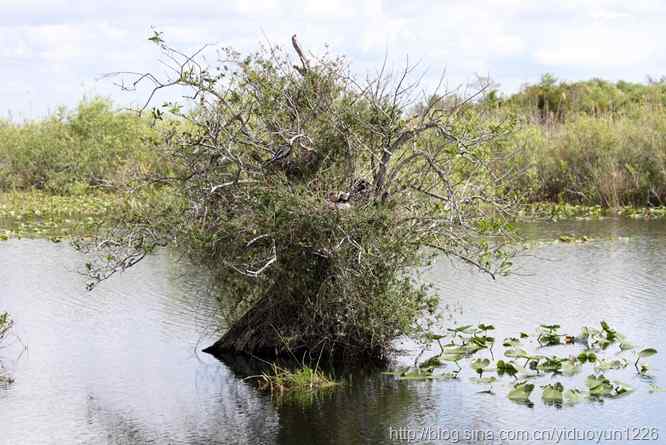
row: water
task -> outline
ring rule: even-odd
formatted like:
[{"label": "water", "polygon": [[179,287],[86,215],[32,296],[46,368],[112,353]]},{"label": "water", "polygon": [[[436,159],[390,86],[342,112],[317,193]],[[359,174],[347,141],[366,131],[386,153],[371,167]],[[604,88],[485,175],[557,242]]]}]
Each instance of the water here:
[{"label": "water", "polygon": [[[0,444],[256,444],[369,444],[398,443],[426,427],[434,443],[554,443],[534,436],[542,430],[578,428],[578,434],[600,434],[609,430],[629,428],[630,436],[651,438],[649,428],[657,428],[660,439],[649,443],[666,443],[666,393],[648,394],[647,385],[629,370],[616,374],[637,389],[635,394],[601,404],[585,402],[573,407],[544,406],[536,389],[532,408],[507,401],[508,382],[496,385],[496,396],[476,393],[480,388],[467,381],[405,382],[380,374],[358,376],[335,392],[306,404],[277,404],[226,365],[198,351],[216,338],[210,327],[218,325],[216,303],[202,291],[205,278],[166,253],[152,257],[130,271],[107,282],[90,294],[84,290],[85,279],[75,272],[84,260],[65,243],[55,244],[42,240],[12,240],[0,243],[0,309],[10,312],[16,322],[16,332],[28,349],[24,353],[16,339],[0,351],[3,364],[17,381],[0,389]],[[494,281],[444,259],[426,274],[442,297],[454,322],[495,324],[497,338],[533,330],[539,323],[560,323],[565,331],[577,332],[582,324],[597,324],[603,318],[639,346],[651,346],[666,352],[666,334],[663,328],[666,309],[666,223],[611,220],[596,222],[527,226],[526,231],[532,239],[547,239],[568,231],[599,238],[625,238],[569,245],[559,244],[536,247],[517,261],[518,275]],[[658,384],[666,387],[666,353],[651,358]],[[499,434],[513,435],[516,440],[500,440]],[[515,438],[523,430],[532,437]],[[601,443],[631,443],[624,439]],[[563,443],[594,443],[580,440]]]}]

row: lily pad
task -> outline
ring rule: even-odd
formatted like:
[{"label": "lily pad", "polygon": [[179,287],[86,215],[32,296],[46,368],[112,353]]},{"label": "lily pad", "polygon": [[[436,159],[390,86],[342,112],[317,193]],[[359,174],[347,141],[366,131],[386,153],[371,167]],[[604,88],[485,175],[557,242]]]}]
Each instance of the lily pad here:
[{"label": "lily pad", "polygon": [[561,367],[560,372],[567,376],[572,376],[579,373],[581,369],[581,367],[578,363],[575,357],[573,360],[569,359],[561,362]]},{"label": "lily pad", "polygon": [[559,382],[547,385],[543,387],[542,398],[546,403],[553,404],[562,404],[563,400],[563,393],[564,389],[562,384]]},{"label": "lily pad", "polygon": [[491,376],[489,377],[479,377],[481,378],[474,377],[470,379],[473,383],[480,384],[491,384],[496,382],[497,378],[495,376]]},{"label": "lily pad", "polygon": [[534,388],[533,384],[525,382],[521,382],[514,385],[513,389],[508,393],[508,398],[513,401],[523,403],[530,403],[529,398]]},{"label": "lily pad", "polygon": [[518,372],[518,370],[513,363],[502,361],[504,360],[499,360],[496,365],[497,372],[500,376],[504,374],[510,375],[511,376],[515,376]]},{"label": "lily pad", "polygon": [[568,405],[574,405],[582,401],[583,397],[583,393],[578,389],[568,389],[563,392],[563,401]]},{"label": "lily pad", "polygon": [[482,359],[477,359],[473,361],[472,362],[470,366],[474,370],[480,375],[486,370],[487,370],[490,364],[490,360],[486,358]]},{"label": "lily pad", "polygon": [[646,358],[657,354],[657,350],[653,348],[647,348],[642,350],[637,354],[642,358]]}]

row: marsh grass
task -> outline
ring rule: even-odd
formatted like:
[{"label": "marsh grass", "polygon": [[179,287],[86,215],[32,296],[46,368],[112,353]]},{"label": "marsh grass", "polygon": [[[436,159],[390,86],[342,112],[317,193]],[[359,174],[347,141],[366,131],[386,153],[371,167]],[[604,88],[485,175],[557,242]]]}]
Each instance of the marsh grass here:
[{"label": "marsh grass", "polygon": [[549,202],[590,205],[599,205],[605,208],[663,206],[666,202],[666,140],[663,136],[666,129],[666,80],[651,80],[646,83],[610,82],[598,79],[575,82],[559,81],[548,73],[539,83],[527,85],[514,95],[499,98],[497,94],[488,95],[480,108],[488,107],[492,113],[512,115],[520,121],[519,129],[506,142],[507,146],[522,146],[522,156],[512,158],[499,168],[519,167],[525,174],[515,182],[514,187],[530,202]]},{"label": "marsh grass", "polygon": [[7,335],[13,326],[13,321],[9,317],[8,313],[4,312],[0,312],[0,343],[5,340]]},{"label": "marsh grass", "polygon": [[[496,151],[521,149],[520,155],[512,155],[495,165],[499,172],[514,171],[524,172],[512,184],[513,190],[529,202],[564,203],[609,208],[666,206],[666,103],[666,82],[660,81],[644,84],[595,80],[571,83],[561,82],[547,74],[540,83],[528,85],[516,94],[503,98],[492,92],[478,104],[471,104],[465,112],[470,119],[481,116],[500,122],[511,116],[519,122],[518,130],[502,141],[497,141]],[[160,178],[172,170],[173,164],[165,163],[163,144],[165,137],[179,124],[175,121],[156,121],[117,109],[104,98],[83,99],[73,110],[61,109],[44,119],[20,123],[0,121],[0,190],[41,190],[58,195],[94,194],[99,190],[119,190],[138,174]]]},{"label": "marsh grass", "polygon": [[[0,312],[0,348],[2,348],[2,344],[11,330],[13,326],[13,322],[9,316],[7,312]],[[14,382],[13,378],[5,374],[1,361],[0,364],[0,384],[10,384]]]},{"label": "marsh grass", "polygon": [[0,121],[0,190],[24,190],[37,189],[56,194],[74,194],[91,189],[113,190],[127,183],[129,177],[139,172],[158,172],[157,132],[149,119],[140,117],[135,113],[115,110],[110,102],[101,98],[83,99],[74,110],[61,109],[44,119],[18,123]]},{"label": "marsh grass", "polygon": [[337,381],[327,373],[315,366],[300,365],[299,367],[292,369],[272,363],[270,369],[258,375],[246,377],[246,380],[254,380],[260,390],[270,392],[272,395],[280,397],[287,396],[302,401],[312,400],[312,397],[325,391],[331,390],[342,383]]}]

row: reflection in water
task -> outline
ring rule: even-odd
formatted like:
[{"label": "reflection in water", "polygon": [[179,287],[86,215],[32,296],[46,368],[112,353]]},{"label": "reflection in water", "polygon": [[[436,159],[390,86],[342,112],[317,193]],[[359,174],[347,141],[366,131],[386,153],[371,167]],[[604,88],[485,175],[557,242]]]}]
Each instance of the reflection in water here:
[{"label": "reflection in water", "polygon": [[[666,435],[666,395],[648,393],[645,385],[629,372],[621,378],[637,388],[637,394],[600,404],[589,403],[559,409],[536,402],[533,409],[506,401],[505,388],[496,388],[497,395],[477,394],[480,388],[467,382],[398,382],[388,375],[357,373],[339,389],[305,403],[277,403],[242,379],[252,368],[225,364],[197,351],[215,339],[214,327],[219,325],[218,308],[213,297],[205,294],[205,277],[164,253],[107,282],[90,294],[84,290],[84,279],[74,272],[84,260],[66,245],[36,240],[11,241],[0,243],[0,308],[13,314],[19,334],[30,349],[19,361],[3,360],[17,382],[0,390],[0,444],[116,444],[167,443],[182,444],[227,443],[334,444],[398,443],[389,439],[391,431],[428,427],[461,435],[466,431],[534,430],[561,427],[601,430],[618,427],[656,426]],[[499,339],[545,323],[561,323],[565,331],[578,329],[582,324],[596,324],[603,318],[638,344],[666,350],[666,337],[661,328],[666,302],[666,223],[609,222],[527,226],[532,238],[545,238],[573,231],[596,238],[624,236],[627,240],[549,245],[535,249],[518,261],[521,274],[495,282],[444,260],[426,273],[450,307],[463,309],[450,314],[459,323],[484,321],[496,325]],[[664,354],[650,360],[660,375],[666,367]],[[11,347],[1,355],[12,357]]]}]

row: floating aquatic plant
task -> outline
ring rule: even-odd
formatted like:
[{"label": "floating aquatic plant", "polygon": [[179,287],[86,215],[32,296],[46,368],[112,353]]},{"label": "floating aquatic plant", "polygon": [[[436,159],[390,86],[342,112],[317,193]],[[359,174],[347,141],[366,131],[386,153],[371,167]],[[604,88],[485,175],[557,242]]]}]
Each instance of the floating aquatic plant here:
[{"label": "floating aquatic plant", "polygon": [[526,404],[531,406],[532,404],[529,398],[531,394],[534,389],[535,385],[527,382],[519,382],[514,385],[512,390],[509,392],[508,397],[511,400],[515,402]]},{"label": "floating aquatic plant", "polygon": [[[561,326],[557,324],[545,324],[538,327],[534,337],[522,331],[517,337],[506,337],[502,342],[506,359],[494,360],[491,348],[495,338],[488,337],[487,332],[495,328],[491,325],[481,324],[477,326],[465,325],[448,329],[446,334],[431,335],[430,340],[438,342],[440,353],[420,362],[421,352],[413,366],[391,374],[401,379],[416,380],[456,379],[463,369],[460,363],[469,360],[468,366],[477,376],[470,379],[472,383],[488,387],[478,393],[495,394],[493,386],[504,376],[512,377],[515,383],[509,391],[508,398],[515,402],[533,406],[530,397],[536,386],[529,380],[550,376],[570,377],[580,373],[586,366],[595,372],[587,377],[585,389],[565,388],[564,383],[558,381],[540,386],[542,390],[541,398],[546,404],[555,406],[574,405],[584,400],[599,400],[619,397],[630,393],[635,389],[624,383],[608,378],[603,374],[627,368],[630,362],[624,355],[634,347],[625,337],[603,320],[598,327],[583,327],[578,337],[560,333]],[[655,348],[645,348],[636,353],[635,367],[639,374],[646,375],[649,369],[645,359],[657,353]],[[552,346],[576,348],[567,357],[541,353]],[[445,368],[447,362],[455,363],[458,369],[450,372],[437,372],[439,368]],[[529,339],[536,339],[538,353],[530,351]],[[605,356],[611,345],[618,345],[619,351],[610,356]],[[652,384],[649,392],[661,392],[662,388]]]},{"label": "floating aquatic plant", "polygon": [[657,350],[653,348],[647,348],[638,352],[636,360],[634,365],[639,373],[643,375],[647,374],[649,371],[649,366],[644,362],[639,368],[639,363],[641,359],[650,357],[657,354]]}]

